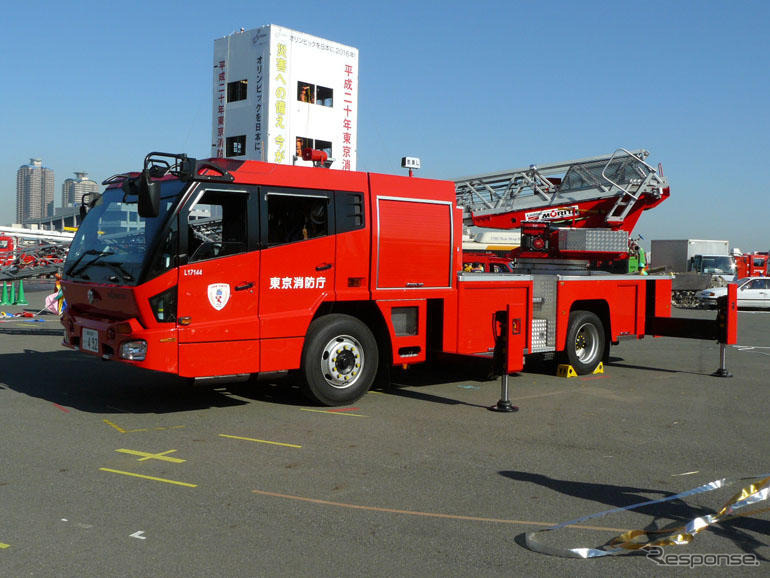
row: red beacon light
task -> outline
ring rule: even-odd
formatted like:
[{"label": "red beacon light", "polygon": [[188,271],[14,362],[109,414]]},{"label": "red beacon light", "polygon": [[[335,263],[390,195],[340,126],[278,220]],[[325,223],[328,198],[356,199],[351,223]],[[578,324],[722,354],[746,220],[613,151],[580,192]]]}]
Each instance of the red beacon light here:
[{"label": "red beacon light", "polygon": [[302,151],[302,160],[312,162],[314,166],[329,168],[333,161],[328,159],[327,153],[321,150],[309,148],[304,148]]}]

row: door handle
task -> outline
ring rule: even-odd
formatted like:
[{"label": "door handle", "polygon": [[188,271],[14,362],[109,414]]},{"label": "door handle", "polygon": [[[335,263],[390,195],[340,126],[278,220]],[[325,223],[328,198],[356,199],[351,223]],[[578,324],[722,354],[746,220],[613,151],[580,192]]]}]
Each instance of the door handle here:
[{"label": "door handle", "polygon": [[235,291],[240,291],[252,288],[254,286],[254,282],[245,282],[235,287]]},{"label": "door handle", "polygon": [[326,263],[316,266],[316,271],[323,271],[332,268],[332,264],[330,263]]}]

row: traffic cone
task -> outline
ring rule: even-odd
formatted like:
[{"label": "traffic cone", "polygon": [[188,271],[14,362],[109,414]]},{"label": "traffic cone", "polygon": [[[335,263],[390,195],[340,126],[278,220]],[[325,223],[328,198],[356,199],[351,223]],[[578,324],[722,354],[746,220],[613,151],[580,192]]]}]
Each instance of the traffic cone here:
[{"label": "traffic cone", "polygon": [[19,281],[19,288],[17,298],[13,305],[28,305],[29,303],[25,298],[23,284],[23,279]]},{"label": "traffic cone", "polygon": [[5,306],[10,305],[12,304],[10,300],[8,298],[8,291],[7,282],[3,281],[2,297],[0,300],[0,306]]},{"label": "traffic cone", "polygon": [[15,284],[12,280],[11,285],[10,295],[9,304],[11,305],[15,304]]}]

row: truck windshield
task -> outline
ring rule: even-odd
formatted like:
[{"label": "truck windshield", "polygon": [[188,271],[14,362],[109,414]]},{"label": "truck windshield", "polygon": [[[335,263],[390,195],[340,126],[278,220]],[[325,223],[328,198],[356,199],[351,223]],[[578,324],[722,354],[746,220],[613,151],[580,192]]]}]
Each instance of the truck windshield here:
[{"label": "truck windshield", "polygon": [[177,180],[161,182],[161,198],[159,215],[153,218],[139,217],[136,196],[127,196],[121,188],[107,189],[88,214],[79,228],[71,244],[64,270],[65,275],[69,278],[86,280],[93,282],[132,285],[138,284],[143,270],[160,235],[179,198],[185,183]]},{"label": "truck windshield", "polygon": [[726,256],[704,256],[702,262],[702,273],[713,274],[735,274],[735,265],[732,257]]}]

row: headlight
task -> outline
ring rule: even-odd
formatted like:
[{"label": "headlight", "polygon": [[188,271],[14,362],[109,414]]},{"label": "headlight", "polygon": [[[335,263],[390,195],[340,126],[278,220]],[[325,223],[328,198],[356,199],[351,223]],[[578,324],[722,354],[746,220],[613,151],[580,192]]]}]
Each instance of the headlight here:
[{"label": "headlight", "polygon": [[128,360],[139,361],[145,360],[147,349],[147,342],[143,340],[138,340],[134,341],[124,342],[120,347],[120,358]]}]

